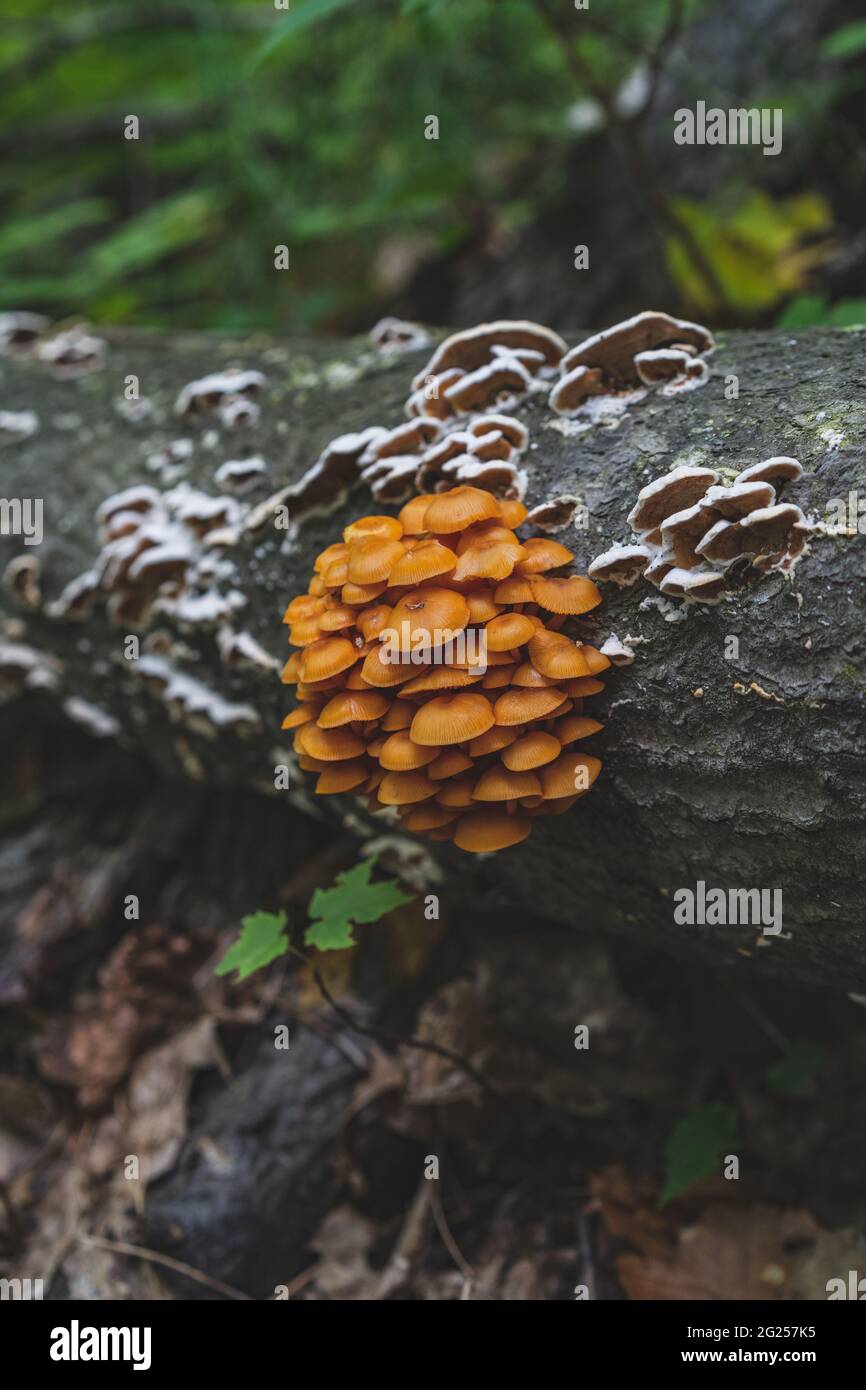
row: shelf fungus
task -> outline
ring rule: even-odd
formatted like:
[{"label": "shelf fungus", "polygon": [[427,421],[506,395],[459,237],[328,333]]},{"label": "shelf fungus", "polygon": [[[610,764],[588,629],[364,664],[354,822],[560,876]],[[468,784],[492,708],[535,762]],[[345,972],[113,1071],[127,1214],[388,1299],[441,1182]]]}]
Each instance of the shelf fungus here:
[{"label": "shelf fungus", "polygon": [[616,545],[594,559],[587,570],[592,580],[630,585],[641,575],[668,597],[715,604],[728,592],[773,569],[788,574],[804,552],[811,526],[798,505],[779,500],[777,490],[802,476],[802,468],[796,459],[778,456],[746,468],[728,485],[719,484],[719,476],[713,469],[687,466],[676,468],[643,488],[627,519],[637,538],[634,544]]},{"label": "shelf fungus", "polygon": [[594,397],[620,398],[623,405],[640,398],[647,387],[659,386],[663,394],[672,395],[705,384],[709,375],[705,359],[714,349],[714,341],[709,331],[700,325],[676,319],[662,312],[646,311],[590,337],[565,354],[559,364],[560,376],[550,395],[550,405],[559,415],[574,416]]},{"label": "shelf fungus", "polygon": [[174,407],[175,414],[183,417],[217,410],[221,424],[231,430],[242,424],[254,424],[259,414],[259,407],[255,399],[267,382],[261,371],[232,368],[200,378],[187,384],[177,397]]},{"label": "shelf fungus", "polygon": [[317,774],[316,793],[365,795],[372,812],[392,806],[408,831],[451,842],[469,852],[493,852],[526,839],[536,817],[566,811],[595,781],[602,763],[574,746],[603,727],[584,713],[584,699],[604,689],[597,675],[611,665],[606,655],[560,630],[569,617],[594,610],[602,598],[593,581],[567,572],[573,553],[549,537],[520,539],[515,532],[527,518],[524,504],[469,485],[413,496],[396,516],[366,516],[346,527],[341,538],[318,555],[308,591],[291,599],[284,616],[295,651],[282,669],[282,682],[296,687],[298,704],[281,726],[293,732],[301,769]]},{"label": "shelf fungus", "polygon": [[372,344],[384,354],[394,354],[421,349],[429,345],[430,337],[427,331],[423,326],[391,316],[386,316],[379,320],[370,331],[369,337]]},{"label": "shelf fungus", "polygon": [[451,335],[440,343],[425,366],[415,376],[406,409],[409,416],[429,416],[445,420],[451,416],[509,407],[530,390],[534,382],[552,374],[566,350],[565,342],[552,330],[529,321],[503,320],[478,325]]},{"label": "shelf fungus", "polygon": [[44,316],[26,311],[8,311],[0,313],[0,355],[21,356],[28,356],[34,351],[39,340],[49,327],[49,320]]}]

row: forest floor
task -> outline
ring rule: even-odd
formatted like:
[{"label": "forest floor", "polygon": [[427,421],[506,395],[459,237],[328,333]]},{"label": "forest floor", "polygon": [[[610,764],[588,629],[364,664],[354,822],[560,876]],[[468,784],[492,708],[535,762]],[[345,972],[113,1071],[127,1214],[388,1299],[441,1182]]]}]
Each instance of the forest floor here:
[{"label": "forest floor", "polygon": [[[1,1273],[43,1279],[49,1298],[468,1299],[824,1299],[828,1281],[864,1266],[866,1201],[862,1180],[864,1120],[856,1105],[866,1079],[865,1001],[758,981],[740,951],[722,973],[599,938],[586,920],[572,930],[518,913],[468,919],[453,905],[419,928],[417,911],[402,908],[362,932],[359,946],[304,964],[284,958],[240,985],[213,973],[237,933],[236,882],[249,903],[255,844],[276,839],[285,847],[277,880],[259,882],[259,907],[281,907],[300,926],[312,891],[358,860],[358,842],[261,798],[160,782],[146,765],[65,726],[18,715],[6,722],[0,957],[0,1127]],[[419,863],[400,861],[385,844],[380,859],[412,895],[436,892]],[[124,905],[133,891],[142,903],[139,920],[127,920]]]}]

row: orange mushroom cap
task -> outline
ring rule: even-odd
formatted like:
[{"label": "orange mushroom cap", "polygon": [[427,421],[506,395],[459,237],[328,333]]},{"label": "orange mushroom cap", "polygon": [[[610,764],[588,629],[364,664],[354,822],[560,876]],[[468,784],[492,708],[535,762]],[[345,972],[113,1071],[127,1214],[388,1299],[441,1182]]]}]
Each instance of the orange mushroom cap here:
[{"label": "orange mushroom cap", "polygon": [[567,680],[563,683],[562,687],[569,696],[580,698],[603,692],[604,688],[604,683],[592,676],[586,676]]},{"label": "orange mushroom cap", "polygon": [[513,540],[493,539],[480,539],[462,553],[458,560],[452,576],[455,581],[486,579],[501,581],[509,576],[523,553],[522,547]]},{"label": "orange mushroom cap", "polygon": [[456,559],[453,551],[434,538],[428,538],[420,541],[404,554],[394,567],[389,576],[390,586],[415,585],[448,573],[455,569]]},{"label": "orange mushroom cap", "polygon": [[436,665],[422,675],[415,677],[404,685],[401,694],[405,696],[415,695],[439,690],[464,688],[474,684],[481,679],[479,674],[473,674],[468,670],[446,665]]},{"label": "orange mushroom cap", "polygon": [[381,726],[384,731],[391,732],[410,726],[416,708],[413,702],[402,698],[396,698],[390,705],[388,711],[382,720]]},{"label": "orange mushroom cap", "polygon": [[489,768],[482,774],[475,787],[473,794],[474,799],[478,801],[500,801],[515,800],[524,796],[541,795],[541,784],[537,776],[530,770],[511,770],[500,764]]},{"label": "orange mushroom cap", "polygon": [[568,614],[577,615],[589,611],[602,602],[602,595],[592,580],[578,576],[559,579],[540,576],[529,579],[534,601],[542,607],[557,614]]},{"label": "orange mushroom cap", "polygon": [[580,715],[571,714],[556,720],[553,728],[553,732],[560,743],[564,747],[578,740],[591,735],[602,730],[604,726],[599,722],[591,718]]},{"label": "orange mushroom cap", "polygon": [[540,769],[539,775],[545,800],[555,799],[580,794],[594,783],[601,769],[601,761],[591,755],[565,752],[553,762]]},{"label": "orange mushroom cap", "polygon": [[522,771],[543,766],[551,762],[560,755],[562,743],[558,736],[539,730],[533,730],[519,738],[502,752],[502,761],[505,767],[513,771]]},{"label": "orange mushroom cap", "polygon": [[387,772],[378,787],[377,796],[382,805],[405,805],[423,801],[434,796],[439,791],[439,785],[429,780],[423,771],[417,770]]},{"label": "orange mushroom cap", "polygon": [[360,585],[347,582],[342,586],[341,597],[343,603],[354,606],[370,603],[384,593],[387,586],[386,581],[374,584]]},{"label": "orange mushroom cap", "polygon": [[527,553],[516,568],[516,574],[523,576],[538,574],[569,563],[573,560],[573,553],[564,546],[551,538],[533,538],[523,542],[524,548]]},{"label": "orange mushroom cap", "polygon": [[473,758],[458,748],[452,747],[438,753],[427,768],[427,776],[436,781],[453,778],[473,767]]},{"label": "orange mushroom cap", "polygon": [[316,574],[324,575],[332,563],[345,560],[348,554],[348,548],[344,542],[330,544],[319,554],[314,562],[314,570]]},{"label": "orange mushroom cap", "polygon": [[389,708],[389,700],[378,691],[368,690],[363,691],[345,690],[332,697],[320,712],[317,722],[321,728],[335,728],[354,722],[366,722],[380,719]]},{"label": "orange mushroom cap", "polygon": [[[406,552],[406,546],[400,541],[373,535],[365,539],[350,542],[346,578],[349,582],[360,585],[366,585],[388,580],[391,571]],[[325,573],[326,583],[330,583],[330,570]]]},{"label": "orange mushroom cap", "polygon": [[374,537],[391,541],[400,539],[403,534],[403,528],[399,519],[385,515],[364,517],[344,528],[343,537],[345,543]]},{"label": "orange mushroom cap", "polygon": [[502,611],[500,606],[495,603],[487,590],[478,589],[470,590],[465,596],[469,609],[469,623],[474,624],[485,623],[497,615]]},{"label": "orange mushroom cap", "polygon": [[377,638],[383,629],[387,626],[390,616],[391,609],[389,605],[383,603],[364,608],[356,614],[355,623],[358,629],[366,640],[373,640]]},{"label": "orange mushroom cap", "polygon": [[435,495],[424,512],[424,529],[439,534],[448,534],[463,530],[474,522],[501,517],[500,505],[491,493],[468,486],[461,486],[444,493]]},{"label": "orange mushroom cap", "polygon": [[451,589],[429,586],[419,589],[415,589],[402,596],[391,611],[388,629],[394,629],[403,647],[405,633],[411,645],[422,640],[435,645],[440,645],[465,628],[468,620],[468,606],[464,597]]},{"label": "orange mushroom cap", "polygon": [[345,604],[335,604],[320,615],[318,620],[322,633],[340,631],[355,624],[355,610]]},{"label": "orange mushroom cap", "polygon": [[316,793],[320,795],[327,794],[339,794],[355,789],[367,780],[369,771],[366,763],[360,759],[338,763],[320,772],[316,785]]},{"label": "orange mushroom cap", "polygon": [[292,645],[300,647],[305,647],[320,639],[323,634],[318,615],[314,618],[301,619],[293,623],[289,632],[289,640]]},{"label": "orange mushroom cap", "polygon": [[511,689],[497,699],[493,709],[497,725],[513,726],[526,724],[549,715],[562,704],[564,696],[556,687],[536,689]]},{"label": "orange mushroom cap", "polygon": [[503,667],[494,667],[482,678],[481,687],[486,690],[506,688],[511,685],[513,674],[518,666],[514,663]]},{"label": "orange mushroom cap", "polygon": [[537,631],[529,643],[529,654],[533,666],[544,675],[556,680],[589,675],[589,665],[583,653],[583,649],[563,635],[544,631]]},{"label": "orange mushroom cap", "polygon": [[527,838],[531,831],[531,822],[526,817],[490,808],[471,812],[460,818],[454,835],[454,843],[463,850],[478,853],[495,851],[518,843]]},{"label": "orange mushroom cap", "polygon": [[299,673],[302,681],[307,684],[327,679],[345,671],[354,664],[358,657],[358,651],[348,639],[341,637],[328,637],[315,642],[304,649],[299,665]]},{"label": "orange mushroom cap", "polygon": [[361,670],[362,677],[370,686],[381,688],[399,685],[419,674],[423,667],[410,661],[399,662],[383,660],[383,651],[381,647],[374,647],[365,658]]},{"label": "orange mushroom cap", "polygon": [[444,782],[437,782],[437,803],[443,806],[465,808],[473,805],[473,795],[476,782],[475,777],[457,777]]},{"label": "orange mushroom cap", "polygon": [[416,743],[439,747],[467,741],[484,733],[494,725],[494,713],[490,701],[483,695],[473,692],[460,692],[456,694],[435,697],[419,709],[411,724],[411,736]]},{"label": "orange mushroom cap", "polygon": [[323,609],[324,605],[322,598],[307,594],[300,594],[291,600],[286,609],[282,621],[286,624],[290,624],[300,620],[313,618]]},{"label": "orange mushroom cap", "polygon": [[516,613],[504,613],[490,620],[484,628],[488,651],[508,651],[518,647],[529,641],[536,631],[535,625],[524,615]]},{"label": "orange mushroom cap", "polygon": [[504,499],[499,501],[503,525],[515,530],[528,516],[528,510],[522,502],[516,499]]},{"label": "orange mushroom cap", "polygon": [[529,662],[520,664],[512,677],[511,684],[515,686],[527,688],[537,688],[548,687],[555,683],[552,678],[544,675]]},{"label": "orange mushroom cap", "polygon": [[398,515],[405,536],[413,536],[420,535],[430,529],[425,523],[425,518],[428,505],[435,499],[435,494],[422,494],[413,498],[402,507]]},{"label": "orange mushroom cap", "polygon": [[363,740],[346,728],[324,729],[315,724],[309,723],[302,726],[298,731],[298,741],[303,752],[324,762],[337,761],[357,758],[365,752],[365,746]]},{"label": "orange mushroom cap", "polygon": [[432,762],[438,756],[435,748],[423,747],[413,742],[408,730],[404,729],[391,734],[385,741],[378,755],[380,764],[389,771],[408,771],[423,767]]},{"label": "orange mushroom cap", "polygon": [[530,603],[535,601],[529,579],[520,578],[513,575],[497,585],[493,596],[496,603],[502,605]]},{"label": "orange mushroom cap", "polygon": [[608,657],[591,645],[585,644],[580,648],[592,674],[596,675],[600,672],[606,670],[610,667],[611,663]]},{"label": "orange mushroom cap", "polygon": [[[317,576],[324,589],[332,589],[341,588],[348,580],[348,562],[346,558],[332,560],[321,576]],[[313,592],[311,583],[310,591]]]},{"label": "orange mushroom cap", "polygon": [[299,664],[300,666],[301,653],[297,652],[291,655],[283,667],[281,674],[281,681],[285,684],[296,684],[300,681]]},{"label": "orange mushroom cap", "polygon": [[460,814],[459,810],[443,807],[436,803],[428,802],[420,806],[409,809],[401,817],[406,828],[414,833],[418,833],[442,828],[455,820]]},{"label": "orange mushroom cap", "polygon": [[312,703],[298,707],[284,718],[281,725],[282,730],[290,730],[317,719],[318,708]]}]

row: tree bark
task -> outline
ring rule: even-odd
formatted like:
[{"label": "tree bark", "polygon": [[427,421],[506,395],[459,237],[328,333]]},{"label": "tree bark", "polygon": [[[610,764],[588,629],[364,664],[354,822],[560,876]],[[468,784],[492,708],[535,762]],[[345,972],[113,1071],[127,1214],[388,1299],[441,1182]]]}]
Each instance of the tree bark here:
[{"label": "tree bark", "polygon": [[[592,638],[639,636],[634,665],[608,673],[606,693],[591,703],[606,729],[593,743],[605,766],[597,786],[566,815],[539,823],[524,845],[480,861],[441,844],[428,846],[445,874],[439,891],[514,913],[526,908],[566,928],[608,933],[752,972],[779,974],[866,994],[866,926],[864,922],[864,537],[817,533],[790,581],[775,573],[714,607],[692,606],[681,622],[642,602],[657,592],[642,581],[623,592],[609,585],[586,630]],[[138,635],[150,665],[124,656],[130,622],[111,622],[102,595],[84,617],[58,616],[57,601],[70,581],[95,566],[101,543],[94,513],[107,497],[133,485],[177,486],[221,496],[213,473],[225,461],[261,455],[268,468],[242,502],[258,506],[299,480],[333,436],[401,421],[410,378],[427,357],[425,351],[384,358],[368,344],[111,333],[104,367],[74,380],[56,380],[38,360],[6,358],[0,362],[0,409],[37,413],[37,432],[2,449],[3,497],[44,501],[44,541],[37,548],[17,536],[0,538],[1,559],[39,555],[41,596],[24,603],[4,586],[0,685],[32,722],[59,707],[105,739],[148,758],[163,775],[285,798],[364,833],[379,826],[351,797],[324,807],[296,777],[289,793],[274,791],[274,767],[290,756],[279,722],[291,703],[276,674],[287,652],[280,617],[290,595],[306,588],[313,558],[355,514],[384,510],[362,483],[329,514],[310,515],[291,532],[239,524],[237,544],[214,552],[234,568],[213,582],[238,606],[218,620],[153,615]],[[712,360],[709,385],[671,400],[654,393],[628,409],[615,428],[564,429],[539,393],[517,411],[530,430],[527,505],[576,494],[588,507],[588,527],[563,533],[582,571],[595,554],[627,536],[625,518],[641,486],[680,463],[740,468],[772,455],[794,455],[807,471],[789,497],[820,518],[828,501],[865,487],[862,333],[818,331],[728,333]],[[783,890],[783,930],[768,936],[757,926],[687,926],[674,922],[674,892],[703,881],[708,888]],[[232,365],[261,370],[268,377],[257,422],[228,431],[211,411],[179,419],[172,406],[186,382]],[[146,461],[181,438],[193,451],[157,473]],[[135,376],[146,404],[135,412],[122,403],[128,378]],[[165,670],[193,678],[177,695],[165,688]],[[240,634],[253,638],[272,660],[248,659]],[[739,380],[739,396],[726,398],[726,377]]]}]

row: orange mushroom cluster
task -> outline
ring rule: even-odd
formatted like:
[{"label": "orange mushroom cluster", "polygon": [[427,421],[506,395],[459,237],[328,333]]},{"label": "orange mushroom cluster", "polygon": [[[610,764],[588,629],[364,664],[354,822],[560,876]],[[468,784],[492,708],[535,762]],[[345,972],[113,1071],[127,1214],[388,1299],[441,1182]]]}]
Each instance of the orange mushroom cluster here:
[{"label": "orange mushroom cluster", "polygon": [[394,805],[407,830],[475,852],[497,851],[527,838],[534,817],[566,811],[595,781],[602,763],[572,746],[603,727],[583,712],[585,699],[604,688],[597,675],[611,664],[598,650],[560,631],[568,616],[586,613],[602,601],[592,580],[564,572],[573,554],[550,536],[523,540],[514,533],[528,515],[523,504],[466,485],[414,498],[395,516],[368,516],[353,523],[317,557],[308,592],[291,599],[284,616],[295,651],[282,672],[283,683],[296,685],[299,704],[282,725],[293,731],[301,768],[317,774],[318,794],[367,794],[372,811]]}]

